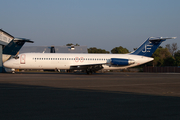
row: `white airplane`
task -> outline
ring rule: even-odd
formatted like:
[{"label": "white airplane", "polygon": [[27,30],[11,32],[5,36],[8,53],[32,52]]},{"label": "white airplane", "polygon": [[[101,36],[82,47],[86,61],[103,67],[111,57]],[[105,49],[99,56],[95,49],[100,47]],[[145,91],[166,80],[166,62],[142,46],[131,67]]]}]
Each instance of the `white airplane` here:
[{"label": "white airplane", "polygon": [[124,69],[136,66],[152,61],[154,58],[151,57],[152,55],[162,42],[166,40],[167,39],[174,39],[177,37],[169,37],[171,38],[165,37],[150,37],[135,51],[131,53],[125,54],[85,54],[59,53],[24,53],[17,56],[5,62],[4,65],[5,67],[15,69],[44,69],[42,70],[51,69],[56,69],[77,70],[86,70],[87,74],[93,74],[91,73],[102,69],[106,69],[110,70],[115,69]]}]

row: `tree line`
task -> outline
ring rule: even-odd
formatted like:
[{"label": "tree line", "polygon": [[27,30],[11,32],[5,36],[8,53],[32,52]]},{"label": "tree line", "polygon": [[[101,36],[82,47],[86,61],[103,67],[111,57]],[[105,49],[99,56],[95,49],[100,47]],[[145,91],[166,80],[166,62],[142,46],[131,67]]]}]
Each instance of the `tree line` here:
[{"label": "tree line", "polygon": [[[178,50],[178,48],[177,43],[173,43],[170,45],[171,44],[167,44],[165,48],[161,47],[163,46],[159,46],[155,52],[154,52],[152,56],[155,59],[151,62],[145,64],[148,66],[180,66],[180,50]],[[117,47],[116,47],[111,50],[112,55],[113,54],[123,54],[130,53],[128,49],[121,46]],[[105,53],[109,54],[110,52],[105,50],[106,49],[99,49],[95,47],[92,47],[88,48],[88,53]],[[71,44],[67,44],[66,46],[73,45],[72,42]],[[77,46],[79,46],[79,44],[74,45]],[[134,48],[135,51],[138,48]]]},{"label": "tree line", "polygon": [[152,62],[148,63],[147,64],[147,65],[156,66],[180,66],[180,50],[178,50],[178,48],[177,43],[173,43],[172,45],[168,44],[167,44],[165,48],[161,47],[161,46],[154,52],[152,56],[155,59]]}]

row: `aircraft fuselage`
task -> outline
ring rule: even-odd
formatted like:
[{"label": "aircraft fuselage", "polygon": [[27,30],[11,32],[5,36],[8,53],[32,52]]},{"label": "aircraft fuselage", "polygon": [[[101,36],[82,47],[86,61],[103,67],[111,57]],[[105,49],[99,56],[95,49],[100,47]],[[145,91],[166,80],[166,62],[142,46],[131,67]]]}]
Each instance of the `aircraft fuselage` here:
[{"label": "aircraft fuselage", "polygon": [[[112,69],[124,69],[129,67],[133,67],[139,65],[140,65],[153,60],[153,58],[149,57],[142,56],[129,54],[75,54],[51,53],[25,53],[23,54],[18,55],[19,58],[17,58],[11,59],[5,62],[4,65],[5,67],[17,69],[75,69],[71,67],[73,66],[77,66],[76,68],[78,69],[78,66],[95,65],[98,64],[96,65],[102,64],[103,68],[111,70]],[[128,59],[134,60],[134,63],[129,65],[120,66],[112,65],[111,62],[111,58]]]}]

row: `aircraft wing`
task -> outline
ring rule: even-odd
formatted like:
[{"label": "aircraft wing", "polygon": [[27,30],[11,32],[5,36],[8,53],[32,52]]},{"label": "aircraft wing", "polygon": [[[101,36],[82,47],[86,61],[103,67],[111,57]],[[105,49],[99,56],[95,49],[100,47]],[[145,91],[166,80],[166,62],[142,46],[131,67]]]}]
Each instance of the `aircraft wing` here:
[{"label": "aircraft wing", "polygon": [[76,65],[72,65],[71,64],[70,69],[77,70],[88,70],[97,71],[103,69],[102,65],[104,65],[108,63],[103,63],[93,64],[89,63],[91,64],[86,64]]}]

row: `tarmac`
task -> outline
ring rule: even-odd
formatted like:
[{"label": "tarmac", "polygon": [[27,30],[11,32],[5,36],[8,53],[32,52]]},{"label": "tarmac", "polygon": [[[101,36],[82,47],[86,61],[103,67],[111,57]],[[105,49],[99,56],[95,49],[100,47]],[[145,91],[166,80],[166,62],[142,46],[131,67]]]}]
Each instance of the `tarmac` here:
[{"label": "tarmac", "polygon": [[120,73],[116,72],[102,73],[98,73],[91,75],[87,75],[83,73],[64,73],[42,72],[19,72],[15,74],[5,73],[0,73],[0,119],[3,120],[70,120],[108,120],[112,119],[117,120],[166,120],[180,120],[180,73],[130,73],[126,72]]}]

